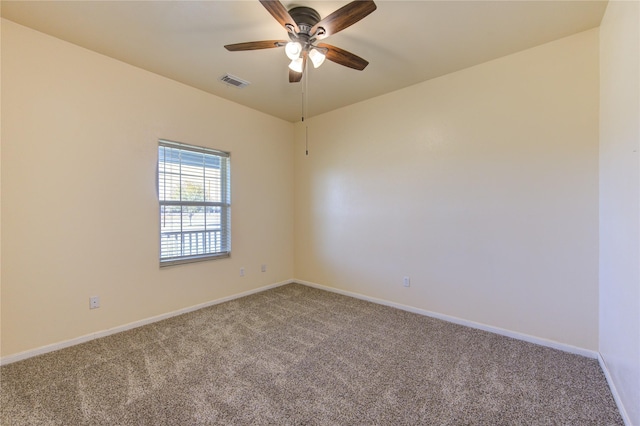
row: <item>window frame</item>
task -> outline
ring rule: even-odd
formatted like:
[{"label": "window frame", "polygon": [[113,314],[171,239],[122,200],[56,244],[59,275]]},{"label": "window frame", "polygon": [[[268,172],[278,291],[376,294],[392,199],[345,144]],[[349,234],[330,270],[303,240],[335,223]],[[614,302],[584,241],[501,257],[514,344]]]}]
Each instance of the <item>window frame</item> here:
[{"label": "window frame", "polygon": [[[158,259],[161,267],[230,257],[231,253],[231,186],[230,153],[224,151],[177,142],[159,138],[157,148],[156,181],[159,221],[159,248]],[[217,157],[220,165],[219,169],[218,186],[220,201],[207,201],[203,193],[203,201],[182,200],[183,186],[183,179],[188,173],[183,174],[183,152],[189,152]],[[184,219],[185,207],[202,207],[204,214],[203,229],[185,230],[185,223]],[[166,221],[166,207],[179,208],[179,231],[163,231],[163,217]],[[163,256],[164,239],[169,234],[174,237],[179,236],[180,242],[175,244],[179,247],[180,254],[173,256]],[[166,200],[167,175],[178,179],[179,195],[180,200]],[[165,164],[170,163],[165,155],[160,153],[163,148],[177,149],[178,156],[176,161],[170,162],[178,165],[179,171],[168,172]],[[219,228],[208,229],[206,216],[209,209],[219,209]],[[199,244],[202,244],[203,250],[194,254],[192,248],[189,253],[185,255],[185,235],[189,235],[189,242],[193,247],[192,238],[194,234],[202,234],[202,243],[196,238],[196,251],[199,251]],[[214,249],[211,250],[211,235],[207,243],[206,233],[215,232],[219,233],[220,239],[214,239]],[[202,168],[203,178],[203,192],[207,186],[206,181],[206,170],[214,168],[207,167],[204,160]],[[163,179],[165,193],[161,195],[161,175]],[[206,249],[207,244],[210,249]]]}]

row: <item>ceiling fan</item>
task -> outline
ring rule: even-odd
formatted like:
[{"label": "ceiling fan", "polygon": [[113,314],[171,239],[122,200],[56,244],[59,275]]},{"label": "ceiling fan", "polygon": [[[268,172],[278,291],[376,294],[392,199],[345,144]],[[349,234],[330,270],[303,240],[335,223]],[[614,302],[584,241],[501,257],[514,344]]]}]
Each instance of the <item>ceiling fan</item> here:
[{"label": "ceiling fan", "polygon": [[271,15],[287,30],[290,41],[284,40],[269,40],[239,43],[223,46],[230,51],[241,51],[285,47],[285,52],[291,61],[289,68],[289,82],[300,82],[308,59],[310,59],[315,68],[319,67],[326,59],[347,67],[362,71],[368,64],[368,61],[354,54],[335,46],[317,42],[354,24],[376,10],[376,6],[373,0],[356,0],[351,2],[322,19],[317,11],[309,7],[299,6],[288,10],[277,0],[259,0]]}]

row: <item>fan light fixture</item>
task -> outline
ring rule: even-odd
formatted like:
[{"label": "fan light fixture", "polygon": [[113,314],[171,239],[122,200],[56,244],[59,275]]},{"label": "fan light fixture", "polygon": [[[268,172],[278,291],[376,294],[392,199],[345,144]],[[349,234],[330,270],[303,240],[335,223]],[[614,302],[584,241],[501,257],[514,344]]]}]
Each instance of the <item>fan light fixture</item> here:
[{"label": "fan light fixture", "polygon": [[300,73],[303,71],[303,66],[304,62],[302,57],[298,57],[300,58],[295,59],[289,64],[289,68],[293,71]]},{"label": "fan light fixture", "polygon": [[[301,72],[304,63],[301,57],[302,51],[303,50],[302,45],[298,42],[288,42],[285,47],[285,52],[288,58],[292,61],[289,67],[294,71]],[[307,46],[309,59],[312,61],[314,68],[317,68],[323,64],[326,58],[325,54],[318,48],[312,46],[309,50]]]},{"label": "fan light fixture", "polygon": [[302,47],[300,43],[291,41],[286,44],[285,48],[285,52],[287,56],[287,57],[293,61],[297,60],[300,56],[302,51]]},{"label": "fan light fixture", "polygon": [[312,48],[309,52],[309,57],[311,60],[315,69],[322,65],[326,58],[325,54],[323,53],[319,50],[315,48]]}]

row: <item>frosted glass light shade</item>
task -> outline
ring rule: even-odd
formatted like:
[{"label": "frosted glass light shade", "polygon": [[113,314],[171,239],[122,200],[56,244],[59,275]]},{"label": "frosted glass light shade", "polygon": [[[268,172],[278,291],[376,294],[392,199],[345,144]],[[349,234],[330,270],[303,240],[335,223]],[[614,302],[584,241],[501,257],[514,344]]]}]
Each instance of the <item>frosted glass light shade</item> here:
[{"label": "frosted glass light shade", "polygon": [[325,61],[326,57],[323,53],[316,49],[311,49],[309,52],[309,57],[311,60],[313,64],[314,68],[318,68]]},{"label": "frosted glass light shade", "polygon": [[294,60],[289,64],[289,68],[294,71],[300,73],[302,72],[303,68],[303,60],[302,58],[298,58]]},{"label": "frosted glass light shade", "polygon": [[296,42],[288,42],[285,47],[285,52],[288,58],[292,60],[292,61],[297,59],[299,58],[302,51],[302,47],[300,43]]}]

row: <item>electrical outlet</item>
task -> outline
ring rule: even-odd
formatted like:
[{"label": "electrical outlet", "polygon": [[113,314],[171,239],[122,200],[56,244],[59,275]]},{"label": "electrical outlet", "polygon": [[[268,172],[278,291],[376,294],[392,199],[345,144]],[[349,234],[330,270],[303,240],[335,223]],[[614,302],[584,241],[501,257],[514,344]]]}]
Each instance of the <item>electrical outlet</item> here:
[{"label": "electrical outlet", "polygon": [[406,276],[403,279],[403,286],[406,287],[410,287],[410,277]]},{"label": "electrical outlet", "polygon": [[90,309],[95,309],[100,307],[100,300],[99,296],[93,296],[91,297],[90,298]]},{"label": "electrical outlet", "polygon": [[240,269],[240,276],[243,277],[245,276],[245,269],[246,268],[242,267]]},{"label": "electrical outlet", "polygon": [[261,267],[261,272],[266,272],[267,270],[267,266],[266,264],[262,264]]}]

